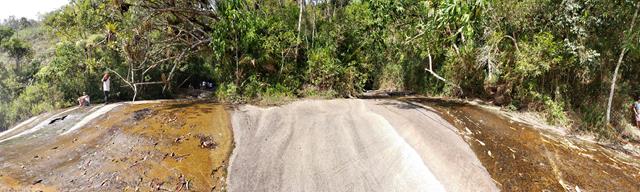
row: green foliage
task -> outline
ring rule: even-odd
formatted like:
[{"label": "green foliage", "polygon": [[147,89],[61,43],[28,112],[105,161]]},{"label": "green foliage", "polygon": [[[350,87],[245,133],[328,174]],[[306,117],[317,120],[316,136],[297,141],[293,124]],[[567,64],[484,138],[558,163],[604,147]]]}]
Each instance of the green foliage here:
[{"label": "green foliage", "polygon": [[[629,50],[624,59],[614,105],[614,117],[624,120],[628,117],[625,98],[638,95],[640,66],[632,64],[640,61],[639,26],[629,26],[637,5],[632,1],[610,1],[576,0],[565,1],[535,0],[510,1],[502,0],[435,0],[427,1],[405,0],[301,1],[190,1],[186,0],[164,1],[129,0],[125,1],[77,0],[57,11],[46,15],[41,23],[14,18],[9,24],[0,25],[1,62],[4,66],[0,72],[0,106],[9,112],[0,115],[0,124],[5,127],[28,115],[72,103],[80,92],[86,91],[95,97],[100,95],[100,77],[104,71],[112,71],[112,93],[122,100],[130,100],[133,96],[150,99],[171,97],[173,93],[201,81],[214,81],[217,86],[215,95],[220,101],[274,103],[296,97],[345,97],[357,95],[366,89],[412,91],[423,94],[483,98],[513,109],[543,112],[549,121],[558,124],[576,123],[578,130],[611,135],[600,118],[612,71],[623,47]],[[55,92],[55,103],[40,96]],[[9,65],[19,63],[26,67],[7,71]],[[575,114],[579,119],[569,119],[568,114]]]},{"label": "green foliage", "polygon": [[333,90],[319,90],[316,86],[312,86],[308,85],[309,86],[306,86],[300,90],[298,95],[302,97],[308,98],[325,99],[329,99],[334,98],[339,96],[338,93]]},{"label": "green foliage", "polygon": [[[28,118],[32,114],[37,114],[64,106],[69,104],[71,104],[67,101],[62,100],[63,96],[57,89],[57,88],[48,84],[43,83],[39,83],[31,86],[28,86],[22,94],[14,100],[10,106],[7,114],[9,119],[12,121]],[[42,93],[47,93],[46,95]]]},{"label": "green foliage", "polygon": [[306,72],[306,76],[308,77],[311,84],[323,90],[327,90],[332,89],[336,86],[341,82],[340,78],[344,72],[344,70],[333,54],[335,51],[328,47],[327,48],[317,49],[310,50],[308,63],[308,67]]},{"label": "green foliage", "polygon": [[552,68],[556,68],[562,59],[560,51],[560,45],[554,41],[552,34],[548,33],[543,33],[534,35],[532,42],[526,42],[520,43],[520,49],[516,54],[517,60],[514,67],[513,75],[525,79],[536,78],[547,72]]},{"label": "green foliage", "polygon": [[403,71],[403,65],[400,63],[391,63],[393,64],[389,64],[385,65],[381,72],[381,74],[379,78],[379,89],[386,90],[404,90]]},{"label": "green foliage", "polygon": [[544,113],[546,118],[548,122],[558,125],[567,125],[568,123],[568,118],[565,112],[565,105],[563,102],[559,101],[555,101],[550,98],[551,97],[545,96],[537,96],[543,101],[544,105]]},{"label": "green foliage", "polygon": [[273,105],[282,104],[289,101],[294,99],[295,97],[292,90],[280,84],[276,84],[276,85],[271,87],[267,87],[259,97],[259,103],[263,104],[264,105]]},{"label": "green foliage", "polygon": [[594,132],[600,134],[611,130],[606,129],[607,125],[605,121],[604,117],[606,110],[603,105],[598,105],[594,103],[586,103],[577,108],[581,115],[580,118],[582,125],[576,127],[581,131],[590,132]]},{"label": "green foliage", "polygon": [[0,26],[0,45],[3,45],[5,41],[9,40],[12,35],[13,37],[14,31],[14,30],[8,27],[4,26]]},{"label": "green foliage", "polygon": [[60,103],[51,101],[55,98],[60,98],[56,89],[50,86],[46,86],[36,83],[33,77],[42,61],[46,59],[45,55],[47,51],[35,52],[35,50],[41,50],[48,45],[39,45],[32,48],[31,44],[41,43],[46,44],[43,38],[36,37],[40,30],[40,27],[30,20],[10,18],[0,25],[0,130],[9,126],[18,121],[39,113],[60,107]]},{"label": "green foliage", "polygon": [[232,103],[241,101],[242,98],[238,94],[238,88],[235,84],[231,83],[226,83],[218,86],[218,88],[216,91],[215,95],[216,97],[219,101],[228,102]]}]

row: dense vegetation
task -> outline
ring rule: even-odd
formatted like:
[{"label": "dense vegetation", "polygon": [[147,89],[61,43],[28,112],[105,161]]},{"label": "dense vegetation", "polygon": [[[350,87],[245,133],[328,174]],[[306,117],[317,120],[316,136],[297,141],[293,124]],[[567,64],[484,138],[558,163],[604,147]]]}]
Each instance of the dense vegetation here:
[{"label": "dense vegetation", "polygon": [[[404,90],[422,94],[485,99],[510,109],[542,112],[550,122],[574,126],[577,130],[594,132],[607,137],[619,135],[619,128],[630,123],[629,105],[639,93],[640,71],[639,27],[635,21],[640,4],[630,0],[526,0],[518,1],[496,0],[352,0],[303,1],[275,0],[222,1],[160,0],[73,0],[71,4],[45,16],[41,22],[17,26],[18,21],[5,22],[0,30],[0,40],[4,54],[0,76],[0,127],[6,127],[19,120],[40,112],[70,105],[81,92],[86,91],[95,98],[100,98],[100,76],[105,71],[110,71],[114,79],[111,92],[121,100],[163,98],[169,98],[190,86],[197,87],[202,80],[214,81],[216,85],[215,98],[228,101],[244,101],[314,96],[333,97],[348,97],[357,95],[367,89]],[[610,120],[607,114],[610,93],[612,114]]]}]

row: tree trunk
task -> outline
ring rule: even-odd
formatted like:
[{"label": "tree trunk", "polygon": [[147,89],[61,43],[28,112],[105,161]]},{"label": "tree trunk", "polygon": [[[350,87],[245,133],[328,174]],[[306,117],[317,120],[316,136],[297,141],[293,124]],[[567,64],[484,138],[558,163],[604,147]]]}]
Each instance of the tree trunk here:
[{"label": "tree trunk", "polygon": [[[116,71],[109,68],[107,68],[107,70],[112,72],[113,73],[118,77],[131,88],[134,93],[133,99],[131,100],[135,101],[137,94],[137,88],[134,81],[133,82],[133,77],[132,80],[128,80],[130,79],[125,78],[118,73]],[[128,74],[129,76],[129,71]],[[133,74],[132,72],[131,74]]]},{"label": "tree trunk", "polygon": [[[623,61],[625,55],[627,51],[627,47],[623,48],[621,52],[617,63],[614,72],[611,85],[610,90],[607,107],[606,116],[606,122],[610,124],[611,116],[612,100],[613,100],[615,89],[617,77],[619,73],[619,69]],[[635,24],[636,18],[638,14],[638,10],[640,9],[640,2],[637,3],[635,12],[632,18],[631,27],[630,25],[629,33],[633,33],[633,29]]]},{"label": "tree trunk", "polygon": [[297,28],[297,32],[298,32],[296,40],[297,41],[296,43],[295,54],[295,58],[297,61],[299,50],[299,45],[301,42],[300,37],[301,39],[301,25],[303,12],[304,4],[304,0],[299,0],[299,14]]},{"label": "tree trunk", "polygon": [[424,69],[426,70],[425,71],[429,72],[430,74],[439,80],[453,87],[458,89],[460,92],[461,93],[463,92],[461,87],[449,81],[448,81],[444,78],[436,73],[433,69],[433,64],[432,57],[430,51],[429,51],[428,55],[429,67]]},{"label": "tree trunk", "polygon": [[240,45],[238,36],[236,33],[236,37],[235,40],[236,45],[234,48],[235,67],[235,80],[234,82],[237,87],[240,87],[240,77],[239,60],[240,62],[239,53],[239,47]]},{"label": "tree trunk", "polygon": [[312,20],[312,27],[311,42],[311,46],[313,47],[315,40],[316,17],[316,13],[315,4],[313,3],[311,4]]},{"label": "tree trunk", "polygon": [[137,84],[133,84],[133,88],[134,96],[133,94],[132,102],[135,102],[136,101],[137,93],[138,93]]},{"label": "tree trunk", "polygon": [[16,74],[20,72],[21,70],[20,61],[21,63],[21,58],[20,56],[16,56],[15,61],[15,66],[14,71]]}]

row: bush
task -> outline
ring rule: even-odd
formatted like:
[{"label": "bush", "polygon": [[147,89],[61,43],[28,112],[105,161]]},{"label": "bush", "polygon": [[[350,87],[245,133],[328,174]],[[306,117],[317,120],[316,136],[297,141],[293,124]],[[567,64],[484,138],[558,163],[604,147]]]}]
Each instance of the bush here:
[{"label": "bush", "polygon": [[378,88],[382,90],[390,90],[395,91],[404,90],[403,75],[403,67],[401,64],[397,63],[392,63],[390,64],[384,65],[381,76],[379,78]]},{"label": "bush", "polygon": [[565,111],[565,106],[564,102],[555,101],[549,98],[550,97],[545,97],[543,98],[544,108],[544,113],[547,121],[550,123],[557,125],[566,125],[570,122]]},{"label": "bush", "polygon": [[333,90],[321,90],[315,86],[311,85],[305,85],[299,92],[299,96],[309,98],[325,99],[338,97],[339,94]]},{"label": "bush", "polygon": [[74,104],[65,100],[62,92],[58,91],[56,87],[40,83],[29,86],[15,99],[11,103],[5,104],[7,106],[3,111],[5,118],[4,126],[8,127],[14,123],[32,116],[59,108],[73,105]]},{"label": "bush", "polygon": [[230,103],[240,102],[242,99],[238,93],[238,88],[235,84],[231,83],[223,83],[225,84],[220,84],[215,93],[216,98],[220,101],[225,102],[232,102]]},{"label": "bush", "polygon": [[269,87],[266,88],[265,91],[260,94],[259,99],[260,99],[259,103],[263,105],[275,105],[282,104],[294,99],[295,97],[292,90],[278,83],[279,84]]},{"label": "bush", "polygon": [[584,132],[595,133],[601,136],[610,135],[611,130],[607,128],[607,124],[604,118],[606,111],[606,106],[590,103],[586,103],[578,108],[578,113],[581,123],[576,127],[577,131]]},{"label": "bush", "polygon": [[314,86],[321,90],[329,90],[334,89],[335,91],[335,86],[340,83],[340,77],[342,74],[344,69],[339,65],[339,61],[336,60],[333,54],[334,50],[328,47],[315,49],[310,51],[308,63],[308,67],[306,71],[306,76],[310,83]]}]

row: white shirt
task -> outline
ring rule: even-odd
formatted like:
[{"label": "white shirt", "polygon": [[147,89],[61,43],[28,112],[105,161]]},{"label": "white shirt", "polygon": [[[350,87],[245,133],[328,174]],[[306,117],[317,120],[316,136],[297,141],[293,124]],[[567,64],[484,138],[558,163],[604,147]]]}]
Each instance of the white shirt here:
[{"label": "white shirt", "polygon": [[106,91],[110,91],[110,77],[105,81],[103,81],[103,90]]}]

